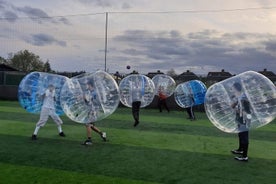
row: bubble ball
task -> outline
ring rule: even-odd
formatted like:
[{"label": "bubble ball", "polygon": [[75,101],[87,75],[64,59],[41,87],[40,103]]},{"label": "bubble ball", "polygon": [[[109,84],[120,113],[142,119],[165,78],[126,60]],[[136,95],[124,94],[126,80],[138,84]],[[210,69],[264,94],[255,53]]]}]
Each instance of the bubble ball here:
[{"label": "bubble ball", "polygon": [[32,72],[28,74],[21,80],[21,81],[18,88],[18,99],[21,106],[28,112],[33,113],[35,114],[40,113],[43,102],[43,96],[49,85],[52,84],[55,88],[55,106],[56,112],[59,116],[60,115],[64,113],[60,102],[60,96],[61,90],[63,85],[69,78],[59,75],[41,72]]},{"label": "bubble ball", "polygon": [[141,101],[141,108],[148,106],[153,100],[155,87],[153,81],[148,77],[144,75],[138,74],[132,74],[122,79],[119,85],[120,96],[120,100],[122,104],[128,107],[132,107],[132,102],[137,101]]},{"label": "bubble ball", "polygon": [[153,82],[155,86],[155,90],[154,94],[158,96],[162,95],[166,97],[167,98],[171,96],[174,92],[176,85],[176,84],[173,78],[167,75],[163,74],[156,74],[152,79]]},{"label": "bubble ball", "polygon": [[198,80],[192,80],[185,82],[178,85],[177,86],[174,93],[175,100],[176,102],[180,107],[185,108],[194,106],[199,105],[204,103],[205,96],[207,89],[204,83]]},{"label": "bubble ball", "polygon": [[117,83],[111,75],[103,71],[99,71],[92,73],[85,73],[81,75],[72,78],[65,83],[62,89],[61,93],[62,95],[61,100],[61,104],[64,111],[67,116],[72,120],[76,122],[85,124],[101,120],[110,115],[117,109],[120,100],[119,95],[119,91]]},{"label": "bubble ball", "polygon": [[206,94],[205,101],[205,108],[207,115],[209,119],[216,127],[225,132],[230,133],[236,133],[260,127],[265,125],[272,121],[276,115],[276,89],[274,84],[267,78],[261,74],[256,72],[248,71],[214,84],[208,89]]}]

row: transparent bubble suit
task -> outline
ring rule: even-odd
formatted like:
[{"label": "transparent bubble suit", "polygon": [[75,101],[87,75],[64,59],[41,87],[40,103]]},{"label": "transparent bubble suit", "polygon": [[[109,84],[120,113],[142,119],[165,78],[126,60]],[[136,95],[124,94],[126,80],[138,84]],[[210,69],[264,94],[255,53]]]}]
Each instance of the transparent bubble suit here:
[{"label": "transparent bubble suit", "polygon": [[43,95],[50,84],[52,84],[55,88],[55,106],[56,112],[59,116],[60,115],[64,113],[62,108],[61,105],[60,100],[61,90],[64,83],[68,80],[69,80],[67,77],[59,75],[41,72],[31,72],[24,77],[20,83],[18,89],[18,99],[21,106],[28,112],[36,114],[40,113],[43,102]]},{"label": "transparent bubble suit", "polygon": [[61,94],[61,105],[66,115],[72,120],[78,123],[85,124],[98,121],[103,119],[110,115],[117,109],[119,102],[119,91],[117,83],[111,75],[103,71],[98,71],[94,73],[86,73],[72,78],[65,83],[62,89]]},{"label": "transparent bubble suit", "polygon": [[153,82],[155,86],[155,89],[154,94],[158,96],[160,95],[160,93],[167,97],[170,97],[174,92],[176,85],[176,84],[173,78],[167,75],[163,74],[156,74],[152,79]]},{"label": "transparent bubble suit", "polygon": [[[272,121],[276,115],[276,89],[274,84],[267,78],[263,75],[259,73],[252,71],[248,71],[238,75],[217,83],[213,85],[208,88],[205,99],[205,108],[207,116],[214,125],[221,130],[225,132],[232,133],[236,133],[241,132],[237,125],[236,116],[237,110],[231,106],[237,99],[233,85],[238,82],[241,86],[242,92],[246,98],[249,103],[249,112],[242,117],[249,122],[245,124],[247,129],[254,129],[265,125]],[[241,111],[240,116],[243,115]]]},{"label": "transparent bubble suit", "polygon": [[178,85],[177,86],[174,93],[174,97],[176,102],[180,107],[185,108],[202,104],[204,103],[205,96],[207,89],[204,83],[198,80],[191,80],[186,82],[185,82]]},{"label": "transparent bubble suit", "polygon": [[132,74],[122,79],[119,85],[120,95],[120,100],[122,104],[128,107],[132,107],[132,102],[135,101],[141,101],[141,108],[148,106],[153,100],[155,87],[153,82],[151,79],[144,75],[138,74]]}]

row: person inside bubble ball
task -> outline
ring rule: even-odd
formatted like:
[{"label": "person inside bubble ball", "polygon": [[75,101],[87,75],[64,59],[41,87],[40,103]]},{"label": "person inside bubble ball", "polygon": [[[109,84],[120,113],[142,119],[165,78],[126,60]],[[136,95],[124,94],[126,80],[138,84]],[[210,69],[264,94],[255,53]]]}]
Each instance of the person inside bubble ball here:
[{"label": "person inside bubble ball", "polygon": [[[99,111],[100,102],[98,98],[98,96],[93,86],[95,86],[94,85],[93,81],[88,81],[86,87],[86,92],[84,96],[84,100],[86,104],[90,107],[90,110],[88,116],[90,119],[94,119],[96,122],[97,114],[98,109]],[[85,124],[86,130],[87,139],[84,141],[83,145],[92,145],[92,141],[91,136],[92,138],[92,130],[99,134],[103,141],[106,141],[106,132],[102,132],[100,129],[95,126],[94,122],[90,122],[90,123]]]},{"label": "person inside bubble ball", "polygon": [[162,112],[162,106],[164,106],[167,111],[170,112],[170,111],[167,105],[166,101],[167,97],[164,93],[163,90],[164,90],[162,86],[159,86],[158,91],[158,107],[160,112]]},{"label": "person inside bubble ball", "polygon": [[56,114],[55,109],[55,89],[54,85],[50,84],[43,95],[42,94],[43,101],[42,110],[41,108],[40,118],[36,125],[35,129],[31,138],[33,139],[31,140],[37,140],[37,136],[39,129],[45,125],[49,117],[50,116],[54,121],[57,125],[57,126],[59,133],[60,136],[65,137],[65,135],[62,130],[62,126],[63,122],[60,117]]},{"label": "person inside bubble ball", "polygon": [[139,86],[139,82],[136,81],[136,84],[135,82],[132,88],[132,114],[135,121],[134,123],[134,127],[135,127],[140,123],[139,119],[139,115],[141,103],[142,97],[142,91]]},{"label": "person inside bubble ball", "polygon": [[251,117],[250,104],[246,96],[242,91],[242,87],[240,83],[237,82],[233,84],[233,88],[235,92],[235,102],[230,106],[235,109],[236,113],[236,117],[237,127],[239,131],[238,135],[239,139],[239,148],[231,151],[233,154],[242,155],[234,158],[239,161],[248,161],[248,157],[247,155],[248,151],[249,139],[249,131],[250,121]]}]

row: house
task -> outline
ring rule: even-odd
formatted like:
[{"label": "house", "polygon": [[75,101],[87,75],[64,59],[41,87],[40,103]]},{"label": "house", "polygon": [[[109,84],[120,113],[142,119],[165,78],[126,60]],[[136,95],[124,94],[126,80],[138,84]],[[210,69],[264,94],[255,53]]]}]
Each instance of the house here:
[{"label": "house", "polygon": [[185,72],[184,72],[181,74],[175,77],[174,79],[177,85],[178,84],[188,81],[193,80],[199,80],[199,77],[195,74],[192,72],[188,70]]},{"label": "house", "polygon": [[165,74],[159,70],[156,71],[158,72],[149,72],[146,76],[150,78],[152,78],[156,75],[161,74]]},{"label": "house", "polygon": [[208,83],[208,85],[211,85],[217,82],[219,82],[228,78],[232,77],[233,75],[231,73],[227,72],[223,69],[219,72],[209,72],[207,75],[206,79],[206,83]]},{"label": "house", "polygon": [[0,64],[0,71],[18,71],[18,70],[12,67],[5,64]]},{"label": "house", "polygon": [[275,85],[276,83],[276,73],[275,75],[272,71],[268,71],[267,69],[262,70],[264,71],[259,71],[257,72],[265,76],[271,80]]}]

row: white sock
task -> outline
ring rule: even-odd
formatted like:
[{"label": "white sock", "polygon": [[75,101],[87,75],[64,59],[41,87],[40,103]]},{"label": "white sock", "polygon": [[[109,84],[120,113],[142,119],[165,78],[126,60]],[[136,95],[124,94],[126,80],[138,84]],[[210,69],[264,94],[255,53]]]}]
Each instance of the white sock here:
[{"label": "white sock", "polygon": [[38,132],[40,128],[38,125],[35,129],[33,134],[36,135],[37,135]]},{"label": "white sock", "polygon": [[59,133],[63,132],[62,131],[62,128],[60,124],[57,128],[58,128]]}]

